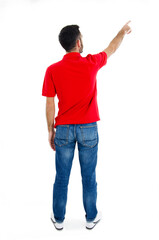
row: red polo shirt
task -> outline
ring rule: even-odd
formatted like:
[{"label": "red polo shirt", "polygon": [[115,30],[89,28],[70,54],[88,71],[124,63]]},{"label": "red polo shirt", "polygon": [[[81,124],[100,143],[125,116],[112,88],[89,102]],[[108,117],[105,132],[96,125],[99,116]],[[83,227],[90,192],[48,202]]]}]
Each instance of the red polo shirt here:
[{"label": "red polo shirt", "polygon": [[106,64],[107,60],[107,55],[104,51],[97,54],[89,54],[85,57],[83,57],[77,52],[71,52],[64,55],[61,61],[55,63],[49,66],[46,70],[43,85],[42,92],[42,96],[51,97],[55,97],[57,93],[58,101],[58,108],[59,108],[57,116],[55,118],[55,123],[54,127],[56,128],[57,125],[68,124],[79,124],[95,122],[100,120],[99,112],[98,108],[97,99],[97,84],[96,77],[98,70]]}]

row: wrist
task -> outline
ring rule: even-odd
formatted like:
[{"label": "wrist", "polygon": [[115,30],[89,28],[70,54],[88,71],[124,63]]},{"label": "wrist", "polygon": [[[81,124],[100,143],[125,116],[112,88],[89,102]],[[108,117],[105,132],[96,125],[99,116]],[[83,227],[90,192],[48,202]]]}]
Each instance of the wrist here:
[{"label": "wrist", "polygon": [[48,132],[53,132],[54,130],[54,124],[50,125],[48,127]]}]

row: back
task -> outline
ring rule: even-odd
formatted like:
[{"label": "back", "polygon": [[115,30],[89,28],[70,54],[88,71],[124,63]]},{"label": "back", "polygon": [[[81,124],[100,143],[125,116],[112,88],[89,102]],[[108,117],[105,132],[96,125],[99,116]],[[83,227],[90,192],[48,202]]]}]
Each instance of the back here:
[{"label": "back", "polygon": [[42,95],[48,97],[53,97],[57,96],[59,100],[58,105],[59,109],[57,117],[55,119],[55,123],[54,127],[56,128],[57,125],[68,124],[76,124],[89,123],[94,122],[100,120],[97,102],[97,96],[96,75],[99,69],[105,65],[107,61],[107,53],[103,52],[93,55],[89,54],[85,57],[82,57],[79,52],[71,52],[64,55],[62,60],[49,66],[46,71],[43,84]]}]

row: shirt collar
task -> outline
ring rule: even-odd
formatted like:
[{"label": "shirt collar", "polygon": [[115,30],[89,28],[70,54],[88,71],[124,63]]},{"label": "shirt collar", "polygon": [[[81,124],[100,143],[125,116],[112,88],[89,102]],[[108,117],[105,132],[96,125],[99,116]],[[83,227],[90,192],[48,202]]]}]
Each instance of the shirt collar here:
[{"label": "shirt collar", "polygon": [[73,59],[81,57],[80,53],[78,52],[72,52],[65,54],[63,57],[63,59],[72,59],[73,57]]}]

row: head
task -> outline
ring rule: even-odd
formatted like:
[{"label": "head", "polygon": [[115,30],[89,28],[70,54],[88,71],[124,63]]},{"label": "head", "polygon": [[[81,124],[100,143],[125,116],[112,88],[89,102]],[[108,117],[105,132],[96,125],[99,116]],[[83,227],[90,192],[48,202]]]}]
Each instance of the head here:
[{"label": "head", "polygon": [[62,29],[59,34],[59,41],[62,46],[66,51],[67,53],[72,52],[77,52],[81,53],[83,52],[83,48],[82,35],[79,30],[79,26],[77,25],[68,25],[63,28]]}]

